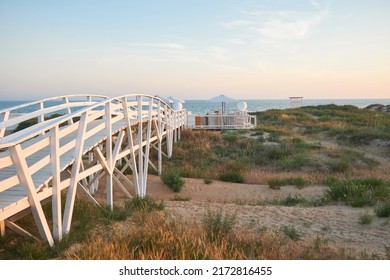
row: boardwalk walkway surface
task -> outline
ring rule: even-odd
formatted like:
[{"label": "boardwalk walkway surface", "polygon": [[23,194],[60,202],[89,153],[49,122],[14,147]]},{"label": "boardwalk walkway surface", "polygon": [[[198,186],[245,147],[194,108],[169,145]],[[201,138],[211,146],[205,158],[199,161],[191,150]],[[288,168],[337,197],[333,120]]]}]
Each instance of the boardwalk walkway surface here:
[{"label": "boardwalk walkway surface", "polygon": [[[175,110],[158,98],[145,95],[129,95],[113,98],[94,95],[72,95],[47,99],[0,111],[0,227],[1,235],[5,234],[7,228],[23,235],[32,236],[15,222],[28,213],[32,213],[42,238],[52,245],[70,230],[77,188],[81,189],[94,201],[93,194],[97,190],[99,180],[106,178],[107,207],[113,208],[113,181],[130,198],[129,188],[134,188],[135,194],[142,197],[146,195],[147,177],[149,165],[161,175],[162,169],[162,156],[171,157],[173,142],[180,139],[180,134],[187,121],[186,110]],[[52,200],[53,224],[49,225],[42,208],[42,202]],[[10,129],[23,122],[35,118],[37,123],[20,131],[8,134]],[[21,108],[30,108],[30,112],[12,118],[13,113]],[[129,167],[132,171],[133,181],[129,180],[122,172]],[[149,155],[152,148],[158,152],[155,164]],[[66,192],[65,208],[61,207],[61,193]],[[167,148],[166,154],[162,150],[163,140]]]}]

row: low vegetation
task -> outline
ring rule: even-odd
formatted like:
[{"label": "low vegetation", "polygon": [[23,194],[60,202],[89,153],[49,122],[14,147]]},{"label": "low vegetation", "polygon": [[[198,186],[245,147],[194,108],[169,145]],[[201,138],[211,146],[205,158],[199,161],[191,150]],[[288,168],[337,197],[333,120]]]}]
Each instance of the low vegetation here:
[{"label": "low vegetation", "polygon": [[388,199],[388,200],[382,203],[378,206],[375,209],[375,214],[379,217],[390,217],[390,199]]},{"label": "low vegetation", "polygon": [[171,220],[165,215],[158,213],[152,213],[140,219],[135,215],[129,228],[125,231],[117,231],[112,235],[99,235],[92,240],[81,243],[79,248],[63,256],[68,259],[121,260],[125,259],[132,260],[196,260],[219,259],[231,260],[246,259],[349,259],[367,258],[366,255],[354,254],[345,250],[328,245],[326,240],[319,238],[307,238],[304,243],[300,241],[300,233],[292,226],[287,226],[280,231],[272,231],[267,229],[259,230],[237,230],[234,217],[221,211],[215,212],[210,211],[204,215],[202,224]]},{"label": "low vegetation", "polygon": [[[203,179],[204,184],[211,184],[214,180],[266,184],[275,189],[290,185],[302,188],[312,184],[326,185],[325,197],[311,201],[299,195],[290,195],[281,199],[237,204],[258,205],[271,205],[308,207],[338,203],[355,207],[368,206],[377,217],[366,212],[360,215],[357,222],[366,226],[379,217],[390,217],[390,183],[388,174],[380,169],[380,162],[377,157],[365,153],[371,146],[380,145],[382,150],[378,157],[390,157],[390,119],[389,115],[348,106],[327,105],[284,110],[272,110],[257,113],[258,127],[250,131],[183,131],[181,140],[174,145],[173,157],[165,162],[161,180],[175,192],[180,192],[185,183],[183,176]],[[285,225],[276,230],[259,224],[257,228],[241,228],[235,216],[223,211],[207,211],[198,221],[182,220],[164,211],[165,205],[150,198],[136,197],[122,207],[115,207],[113,212],[95,206],[81,198],[76,202],[71,232],[54,249],[41,242],[26,239],[11,233],[0,239],[0,259],[147,259],[151,260],[168,259],[366,259],[373,257],[330,246],[325,238],[308,236],[293,225]],[[19,221],[22,226],[39,235],[31,215]],[[173,201],[190,201],[190,197],[174,196]],[[50,224],[51,214],[50,205],[45,205],[45,212]],[[322,230],[327,231],[330,227],[324,226]]]},{"label": "low vegetation", "polygon": [[360,215],[359,218],[359,223],[363,225],[367,225],[371,223],[373,219],[373,216],[366,212],[366,213]]},{"label": "low vegetation", "polygon": [[328,199],[335,201],[340,201],[345,203],[354,207],[371,206],[383,201],[390,199],[390,182],[375,178],[353,179],[339,179],[334,177],[330,177],[325,181],[328,188],[326,191],[326,195]]},{"label": "low vegetation", "polygon": [[180,192],[185,183],[184,179],[180,176],[180,172],[177,170],[173,168],[172,168],[165,170],[161,176],[162,181],[175,192]]},{"label": "low vegetation", "polygon": [[[271,172],[300,172],[304,174],[319,173],[343,177],[352,176],[364,176],[368,173],[375,173],[379,165],[378,159],[367,156],[364,150],[371,145],[381,145],[382,150],[381,154],[390,156],[390,115],[383,113],[362,109],[352,106],[323,105],[281,110],[270,110],[257,113],[258,126],[250,131],[193,131],[187,130],[182,133],[182,140],[175,144],[173,157],[167,164],[177,169],[181,176],[194,178],[223,179],[229,173],[234,172],[244,176],[243,181],[254,183],[268,183],[261,178],[252,178],[248,181],[244,175],[250,170],[254,171],[259,170]],[[302,187],[306,184],[298,181],[297,187]],[[322,183],[321,179],[315,183]]]},{"label": "low vegetation", "polygon": [[304,187],[306,184],[305,180],[301,177],[291,177],[289,178],[273,178],[269,180],[268,181],[268,185],[273,189],[280,189],[280,187],[288,185],[293,185],[300,189]]}]

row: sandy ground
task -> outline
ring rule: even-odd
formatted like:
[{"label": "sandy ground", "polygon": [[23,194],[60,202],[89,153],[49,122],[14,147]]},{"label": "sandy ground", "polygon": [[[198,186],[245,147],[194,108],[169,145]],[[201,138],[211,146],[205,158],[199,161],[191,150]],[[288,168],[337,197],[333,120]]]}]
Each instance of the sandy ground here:
[{"label": "sandy ground", "polygon": [[[183,220],[200,220],[208,210],[215,211],[221,210],[228,214],[236,215],[237,228],[278,230],[285,226],[292,226],[299,232],[301,240],[312,240],[317,237],[327,241],[331,245],[358,253],[366,254],[370,258],[374,257],[384,259],[390,258],[390,218],[377,218],[372,207],[357,208],[341,205],[330,205],[318,207],[306,206],[294,206],[290,207],[275,205],[259,206],[258,203],[270,202],[275,199],[280,200],[290,196],[300,195],[310,201],[323,197],[325,186],[310,186],[300,189],[294,186],[285,186],[278,190],[271,189],[268,185],[239,184],[215,181],[208,185],[204,183],[202,179],[185,178],[185,185],[180,193],[174,193],[170,188],[163,184],[160,177],[148,174],[148,180],[147,195],[159,200],[163,200],[169,215],[175,218]],[[122,204],[129,199],[117,188],[115,188],[115,204]],[[367,213],[373,216],[373,221],[366,226],[359,223],[360,216]],[[186,199],[186,201],[177,199]]]},{"label": "sandy ground", "polygon": [[[311,186],[299,189],[294,186],[285,186],[278,190],[274,190],[265,185],[239,184],[214,181],[207,185],[200,179],[185,179],[186,184],[180,193],[175,193],[161,182],[160,178],[149,174],[147,194],[158,200],[163,200],[166,206],[166,211],[175,218],[189,220],[200,220],[208,210],[217,211],[221,210],[227,213],[236,215],[238,228],[247,228],[258,229],[265,228],[273,230],[277,230],[285,226],[293,226],[301,235],[301,239],[308,237],[314,238],[319,237],[326,240],[331,244],[338,247],[348,249],[367,254],[369,257],[390,258],[390,218],[376,218],[372,208],[368,207],[362,208],[354,208],[347,206],[335,205],[316,207],[292,206],[294,207],[268,205],[264,206],[251,206],[259,202],[264,202],[276,199],[280,200],[289,196],[299,195],[310,201],[322,197],[325,186]],[[363,226],[359,222],[360,214],[370,213],[373,217],[372,223]],[[123,196],[117,192],[116,199],[122,200]],[[178,201],[178,197],[189,201]]]}]

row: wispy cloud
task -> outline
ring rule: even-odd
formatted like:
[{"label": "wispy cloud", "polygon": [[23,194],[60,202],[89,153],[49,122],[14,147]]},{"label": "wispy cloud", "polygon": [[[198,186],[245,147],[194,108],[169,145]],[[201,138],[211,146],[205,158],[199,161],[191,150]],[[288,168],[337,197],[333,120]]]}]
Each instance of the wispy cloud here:
[{"label": "wispy cloud", "polygon": [[232,29],[245,26],[252,25],[253,23],[252,21],[248,20],[231,20],[233,21],[220,22],[219,25],[227,29]]},{"label": "wispy cloud", "polygon": [[318,25],[322,21],[326,18],[328,14],[327,10],[319,11],[312,12],[302,11],[241,11],[241,13],[250,18],[248,19],[233,20],[219,25],[227,29],[238,29],[241,31],[252,32],[265,38],[282,39],[299,39],[304,37]]},{"label": "wispy cloud", "polygon": [[318,1],[314,0],[309,0],[310,4],[315,7],[318,8],[319,6],[319,5]]},{"label": "wispy cloud", "polygon": [[237,38],[231,38],[233,39],[229,39],[228,42],[235,45],[245,45],[248,43],[245,40]]},{"label": "wispy cloud", "polygon": [[297,39],[305,37],[311,30],[325,18],[326,13],[321,13],[313,15],[304,16],[300,15],[300,16],[292,14],[280,14],[280,13],[272,16],[267,19],[261,26],[256,29],[259,33],[265,36],[270,38],[285,39]]},{"label": "wispy cloud", "polygon": [[155,48],[171,49],[178,50],[182,50],[186,48],[185,46],[177,43],[132,43],[127,45],[127,46],[132,47],[138,47]]},{"label": "wispy cloud", "polygon": [[351,12],[341,15],[341,19],[344,20],[350,20],[348,19],[352,18],[353,14],[353,12]]}]

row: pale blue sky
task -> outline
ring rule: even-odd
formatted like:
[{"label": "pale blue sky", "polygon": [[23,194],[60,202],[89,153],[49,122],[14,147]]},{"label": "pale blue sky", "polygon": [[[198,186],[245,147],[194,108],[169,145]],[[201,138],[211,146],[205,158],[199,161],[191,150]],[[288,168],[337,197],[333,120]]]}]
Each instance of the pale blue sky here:
[{"label": "pale blue sky", "polygon": [[294,1],[248,0],[182,0],[80,1],[0,0],[0,99],[30,99],[75,93],[94,93],[114,96],[129,93],[140,93],[178,96],[185,99],[204,99],[223,93],[236,98],[251,99],[286,98],[294,94],[310,98],[390,98],[390,1],[382,0],[361,1],[357,0],[298,0]]}]

